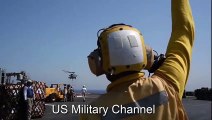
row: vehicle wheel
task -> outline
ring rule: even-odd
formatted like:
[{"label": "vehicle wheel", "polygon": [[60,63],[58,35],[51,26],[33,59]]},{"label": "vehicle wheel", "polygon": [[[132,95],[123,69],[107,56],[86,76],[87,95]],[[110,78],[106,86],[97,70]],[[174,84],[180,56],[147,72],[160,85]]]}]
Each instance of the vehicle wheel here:
[{"label": "vehicle wheel", "polygon": [[56,100],[56,94],[50,94],[49,97],[50,102],[55,102]]}]

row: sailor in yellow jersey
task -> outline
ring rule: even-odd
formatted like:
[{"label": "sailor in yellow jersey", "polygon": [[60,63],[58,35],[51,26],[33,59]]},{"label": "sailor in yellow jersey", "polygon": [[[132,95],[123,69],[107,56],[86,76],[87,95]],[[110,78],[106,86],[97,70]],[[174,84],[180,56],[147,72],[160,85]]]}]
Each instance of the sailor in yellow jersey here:
[{"label": "sailor in yellow jersey", "polygon": [[101,96],[90,105],[92,110],[92,106],[106,109],[97,112],[91,110],[90,113],[80,115],[80,119],[85,120],[121,120],[119,119],[128,120],[184,120],[189,119],[182,104],[182,95],[188,78],[191,60],[193,43],[194,41],[194,23],[190,6],[189,0],[172,0],[171,4],[172,20],[172,32],[165,56],[164,61],[160,63],[160,67],[155,69],[154,74],[149,77],[145,77],[143,72],[140,71],[144,69],[150,70],[154,66],[159,64],[157,60],[153,61],[154,53],[150,47],[145,46],[144,40],[142,34],[136,29],[128,25],[122,24],[116,24],[102,30],[98,38],[98,48],[91,53],[88,57],[88,60],[91,72],[98,76],[104,73],[111,82],[107,88],[107,93]]}]

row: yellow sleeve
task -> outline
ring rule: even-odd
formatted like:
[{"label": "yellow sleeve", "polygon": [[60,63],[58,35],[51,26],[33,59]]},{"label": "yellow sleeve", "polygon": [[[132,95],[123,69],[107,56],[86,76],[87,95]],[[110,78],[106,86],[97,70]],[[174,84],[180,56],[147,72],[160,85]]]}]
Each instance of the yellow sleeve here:
[{"label": "yellow sleeve", "polygon": [[156,76],[158,74],[163,74],[161,75],[165,77],[163,78],[169,82],[167,83],[171,83],[175,89],[179,94],[179,97],[182,98],[183,93],[188,77],[190,66],[192,50],[194,39],[194,23],[190,6],[189,1],[190,0],[172,0],[172,4],[171,2],[172,8],[172,32],[170,40],[167,48],[166,55],[166,59],[162,66],[155,72]]},{"label": "yellow sleeve", "polygon": [[79,116],[79,120],[86,120],[86,117],[81,114]]}]

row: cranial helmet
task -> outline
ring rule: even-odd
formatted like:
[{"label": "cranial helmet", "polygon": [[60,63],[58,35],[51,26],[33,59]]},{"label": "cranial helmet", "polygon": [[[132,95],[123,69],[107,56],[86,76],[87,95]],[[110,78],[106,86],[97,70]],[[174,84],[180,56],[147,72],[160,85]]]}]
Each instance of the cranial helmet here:
[{"label": "cranial helmet", "polygon": [[115,24],[105,29],[100,29],[104,31],[99,35],[98,36],[98,40],[97,42],[98,48],[89,54],[88,58],[89,66],[91,70],[91,72],[98,76],[102,74],[107,74],[116,75],[123,72],[132,71],[140,71],[147,66],[147,61],[146,48],[145,46],[143,37],[139,31],[131,26],[123,24]]}]

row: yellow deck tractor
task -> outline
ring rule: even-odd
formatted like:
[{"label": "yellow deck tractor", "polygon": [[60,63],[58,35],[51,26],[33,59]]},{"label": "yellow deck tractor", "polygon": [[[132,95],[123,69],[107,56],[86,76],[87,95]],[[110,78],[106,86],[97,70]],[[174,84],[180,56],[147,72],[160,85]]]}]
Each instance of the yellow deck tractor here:
[{"label": "yellow deck tractor", "polygon": [[65,87],[63,86],[66,86],[66,84],[51,84],[51,86],[46,88],[46,101],[49,102],[59,101],[63,100],[64,96],[63,94],[63,90],[60,89]]}]

